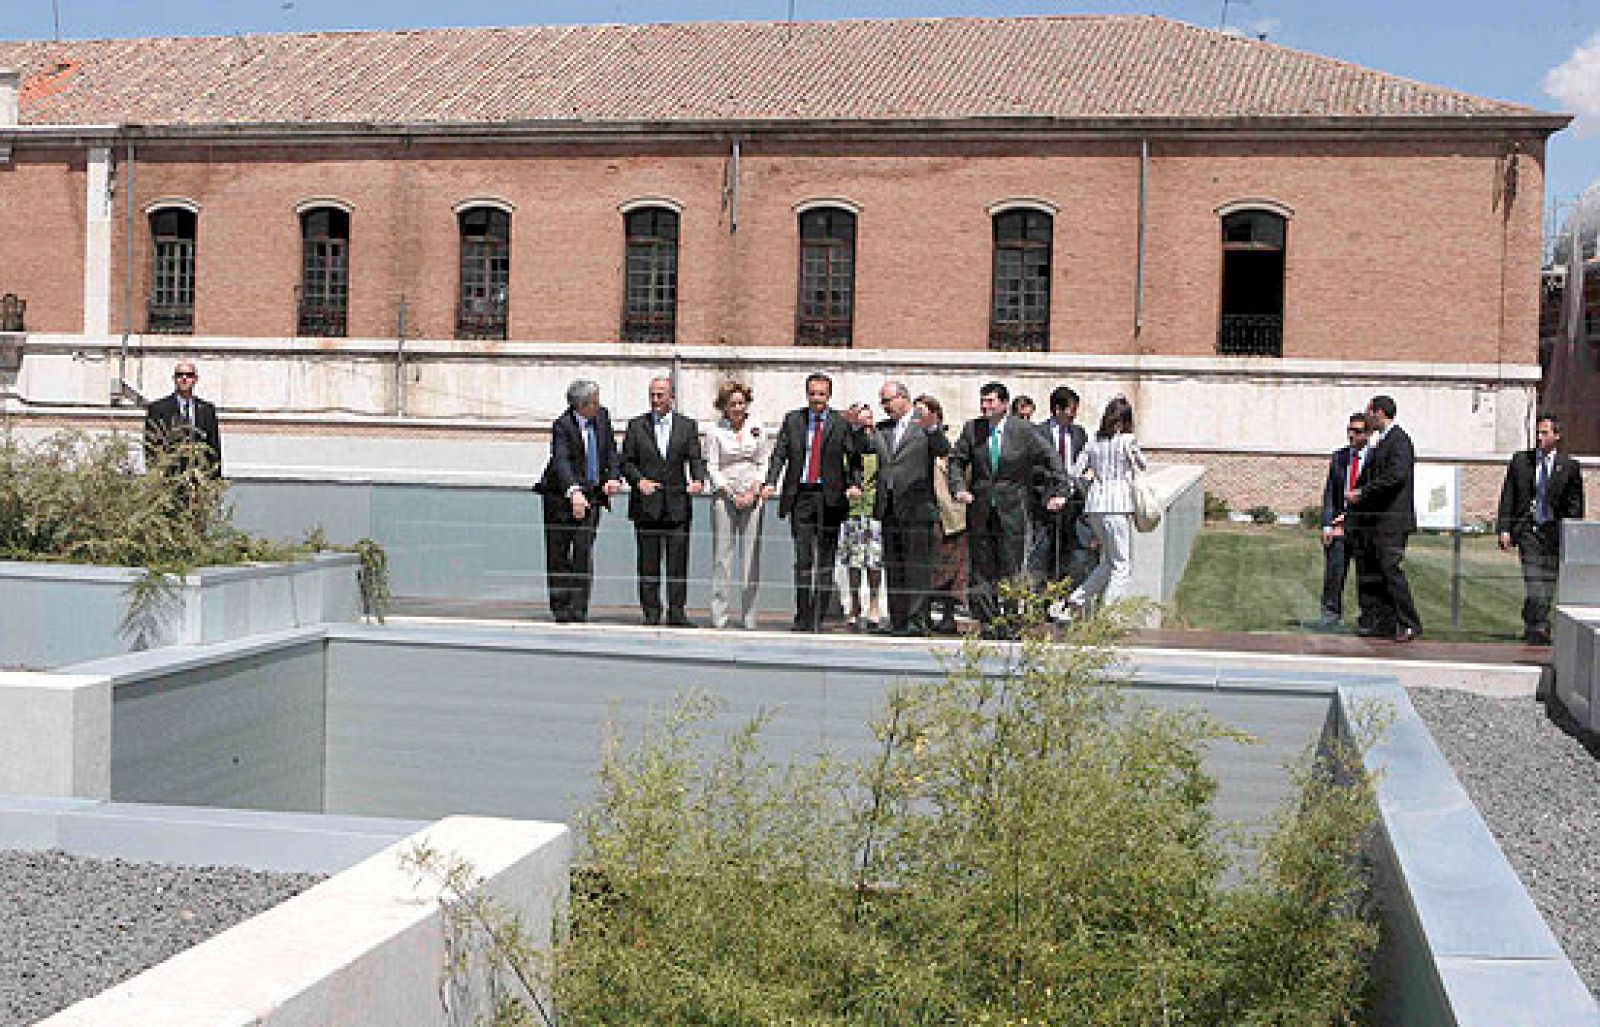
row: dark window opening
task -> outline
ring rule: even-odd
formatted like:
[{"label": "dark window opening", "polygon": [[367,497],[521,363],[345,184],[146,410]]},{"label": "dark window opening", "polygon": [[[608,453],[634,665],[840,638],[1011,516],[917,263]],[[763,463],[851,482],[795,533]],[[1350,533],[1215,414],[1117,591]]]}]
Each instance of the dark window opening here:
[{"label": "dark window opening", "polygon": [[1222,218],[1223,261],[1221,307],[1217,352],[1227,355],[1283,356],[1283,332],[1286,219],[1266,211],[1242,211]]},{"label": "dark window opening", "polygon": [[502,340],[507,339],[511,217],[506,211],[488,207],[473,207],[459,214],[460,244],[460,288],[458,304],[456,338]]},{"label": "dark window opening", "polygon": [[347,318],[349,291],[349,270],[348,261],[350,226],[349,213],[335,208],[316,208],[302,214],[302,274],[297,316],[297,333],[309,337],[343,337],[347,335]]},{"label": "dark window opening", "polygon": [[1039,211],[1018,210],[997,214],[993,220],[993,255],[992,306],[989,339],[990,349],[1009,351],[1048,351],[1049,333],[1053,223],[1051,215]]},{"label": "dark window opening", "polygon": [[643,208],[625,214],[626,255],[624,320],[622,334],[624,342],[671,343],[675,341],[677,297],[679,214],[668,208]]},{"label": "dark window opening", "polygon": [[149,217],[153,248],[151,287],[147,308],[147,332],[160,334],[192,334],[194,329],[195,265],[197,218],[194,212],[180,208],[164,208],[151,213]]},{"label": "dark window opening", "polygon": [[848,211],[834,208],[820,208],[804,212],[800,218],[800,267],[795,342],[799,346],[851,347],[853,338],[853,323],[856,216]]}]

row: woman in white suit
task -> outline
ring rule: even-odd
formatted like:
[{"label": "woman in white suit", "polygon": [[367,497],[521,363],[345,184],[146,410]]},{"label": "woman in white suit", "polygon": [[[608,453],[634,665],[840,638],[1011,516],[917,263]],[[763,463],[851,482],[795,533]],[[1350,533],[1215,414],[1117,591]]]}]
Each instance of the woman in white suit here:
[{"label": "woman in white suit", "polygon": [[[757,627],[757,595],[759,588],[760,540],[763,502],[760,496],[771,444],[759,425],[748,418],[754,390],[742,383],[730,380],[720,387],[714,404],[723,417],[707,429],[704,448],[708,476],[712,488],[713,564],[711,591],[711,626],[725,628],[732,616],[737,616],[748,630]],[[735,558],[740,566],[735,576]]]},{"label": "woman in white suit", "polygon": [[1134,504],[1132,491],[1134,469],[1144,470],[1147,465],[1135,439],[1133,409],[1128,400],[1118,395],[1108,403],[1097,431],[1079,455],[1071,474],[1089,480],[1084,513],[1100,547],[1100,561],[1090,575],[1068,598],[1072,614],[1080,614],[1088,600],[1098,597],[1110,605],[1125,597],[1131,576],[1131,546]]}]

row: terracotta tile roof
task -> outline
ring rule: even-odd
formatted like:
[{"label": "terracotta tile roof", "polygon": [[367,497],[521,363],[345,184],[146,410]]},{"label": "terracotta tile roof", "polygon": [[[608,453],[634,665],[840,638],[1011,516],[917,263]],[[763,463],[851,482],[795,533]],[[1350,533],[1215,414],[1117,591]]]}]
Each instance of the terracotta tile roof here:
[{"label": "terracotta tile roof", "polygon": [[0,65],[24,73],[20,118],[24,124],[244,125],[259,124],[580,122],[743,120],[1045,118],[1349,116],[1378,117],[1532,115],[1531,108],[1434,87],[1309,53],[1150,16],[1068,16],[1029,18],[567,26],[47,42],[0,42]]}]

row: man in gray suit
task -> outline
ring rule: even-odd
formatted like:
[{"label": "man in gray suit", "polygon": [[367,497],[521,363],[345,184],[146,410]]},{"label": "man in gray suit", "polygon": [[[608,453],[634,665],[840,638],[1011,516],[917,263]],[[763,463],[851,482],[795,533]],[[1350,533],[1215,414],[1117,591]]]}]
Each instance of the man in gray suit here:
[{"label": "man in gray suit", "polygon": [[936,458],[949,455],[950,445],[943,432],[923,428],[914,415],[912,397],[904,382],[886,381],[880,389],[880,401],[886,416],[871,433],[871,443],[877,454],[877,490],[874,510],[883,527],[885,571],[887,575],[890,633],[901,636],[918,636],[928,634],[928,599],[931,576],[933,537],[939,514],[934,484]]},{"label": "man in gray suit", "polygon": [[982,416],[966,423],[950,458],[949,481],[953,498],[969,506],[969,605],[989,636],[1011,634],[992,624],[1001,613],[997,592],[998,582],[1021,573],[1025,552],[1029,494],[1036,471],[1047,479],[1045,509],[1053,514],[1065,508],[1068,485],[1065,470],[1056,452],[1028,422],[1008,414],[1009,391],[1002,383],[990,382],[980,389]]}]

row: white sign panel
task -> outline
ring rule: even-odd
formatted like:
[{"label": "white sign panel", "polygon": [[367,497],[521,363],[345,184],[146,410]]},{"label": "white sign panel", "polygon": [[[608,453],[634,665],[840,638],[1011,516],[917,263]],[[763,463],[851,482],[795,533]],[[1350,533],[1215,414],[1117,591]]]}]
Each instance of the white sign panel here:
[{"label": "white sign panel", "polygon": [[1436,465],[1416,464],[1414,471],[1414,503],[1419,529],[1456,530],[1462,528],[1461,509],[1461,467],[1452,465]]}]

